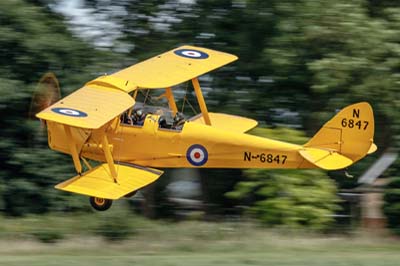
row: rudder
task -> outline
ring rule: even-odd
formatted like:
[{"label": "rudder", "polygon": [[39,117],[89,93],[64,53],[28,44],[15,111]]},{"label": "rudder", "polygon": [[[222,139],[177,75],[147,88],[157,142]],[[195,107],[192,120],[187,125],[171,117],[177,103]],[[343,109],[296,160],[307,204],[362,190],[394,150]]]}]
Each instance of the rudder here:
[{"label": "rudder", "polygon": [[361,102],[345,107],[321,128],[311,140],[303,146],[306,147],[324,149],[337,152],[345,156],[355,162],[361,159],[366,155],[375,151],[377,146],[373,143],[374,133],[374,119],[372,107],[366,102]]}]

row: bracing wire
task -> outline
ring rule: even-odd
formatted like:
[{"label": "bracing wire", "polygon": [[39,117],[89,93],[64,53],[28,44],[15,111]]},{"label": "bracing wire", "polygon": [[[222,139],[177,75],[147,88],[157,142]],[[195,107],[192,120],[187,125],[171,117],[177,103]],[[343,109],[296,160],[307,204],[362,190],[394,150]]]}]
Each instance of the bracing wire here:
[{"label": "bracing wire", "polygon": [[145,98],[143,103],[143,107],[144,107],[148,99],[151,103],[151,99],[149,98],[151,98],[149,94],[150,92],[150,90],[147,90],[145,96],[144,94]]},{"label": "bracing wire", "polygon": [[187,103],[191,108],[194,114],[197,115],[198,113],[188,99],[187,95],[188,89],[188,82],[186,85],[185,93],[184,95],[181,109],[181,113],[184,113],[185,102],[187,102]]}]

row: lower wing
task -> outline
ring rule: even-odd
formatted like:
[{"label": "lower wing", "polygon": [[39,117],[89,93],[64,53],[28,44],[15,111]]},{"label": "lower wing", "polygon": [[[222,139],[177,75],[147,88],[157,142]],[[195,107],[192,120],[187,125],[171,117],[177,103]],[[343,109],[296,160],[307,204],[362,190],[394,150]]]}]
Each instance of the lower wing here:
[{"label": "lower wing", "polygon": [[62,190],[79,194],[108,199],[118,199],[132,192],[142,188],[152,183],[160,177],[164,172],[156,169],[148,168],[130,164],[114,164],[117,172],[117,177],[114,181],[109,169],[108,164],[102,164],[80,175],[74,177],[57,185],[56,188]]}]

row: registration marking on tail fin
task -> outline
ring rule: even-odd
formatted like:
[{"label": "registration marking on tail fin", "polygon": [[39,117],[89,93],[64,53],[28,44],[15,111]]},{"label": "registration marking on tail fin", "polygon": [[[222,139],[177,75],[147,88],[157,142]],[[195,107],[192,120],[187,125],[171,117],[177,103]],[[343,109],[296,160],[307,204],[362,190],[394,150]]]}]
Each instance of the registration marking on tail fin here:
[{"label": "registration marking on tail fin", "polygon": [[344,108],[338,113],[321,128],[309,142],[304,145],[306,147],[324,149],[335,151],[355,162],[376,150],[376,146],[373,142],[374,134],[374,117],[372,107],[366,102],[355,103]]}]

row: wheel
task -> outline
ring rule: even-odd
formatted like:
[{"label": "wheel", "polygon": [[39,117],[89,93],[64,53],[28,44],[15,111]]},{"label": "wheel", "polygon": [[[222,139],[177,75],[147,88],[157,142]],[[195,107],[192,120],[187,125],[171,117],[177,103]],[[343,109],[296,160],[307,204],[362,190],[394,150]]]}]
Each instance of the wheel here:
[{"label": "wheel", "polygon": [[89,201],[90,201],[91,206],[96,210],[99,211],[103,211],[107,210],[111,207],[112,203],[112,200],[108,199],[101,198],[95,197],[90,197]]}]

